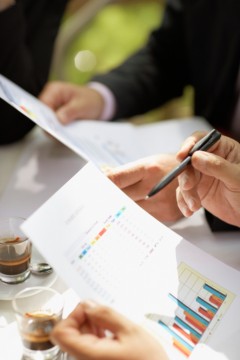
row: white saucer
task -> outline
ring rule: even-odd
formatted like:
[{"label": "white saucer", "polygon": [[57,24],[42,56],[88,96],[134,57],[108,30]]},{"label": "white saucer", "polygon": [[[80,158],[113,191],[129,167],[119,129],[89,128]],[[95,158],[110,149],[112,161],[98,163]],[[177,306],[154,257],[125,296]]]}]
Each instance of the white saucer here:
[{"label": "white saucer", "polygon": [[[18,291],[22,290],[27,287],[38,286],[40,286],[51,287],[56,280],[58,275],[54,272],[50,274],[45,276],[38,276],[31,274],[30,275],[28,279],[27,279],[22,283],[14,285],[6,284],[0,281],[0,300],[12,300]],[[33,263],[38,262],[45,262],[44,258],[39,254],[37,250],[33,247],[32,252],[32,261]]]}]

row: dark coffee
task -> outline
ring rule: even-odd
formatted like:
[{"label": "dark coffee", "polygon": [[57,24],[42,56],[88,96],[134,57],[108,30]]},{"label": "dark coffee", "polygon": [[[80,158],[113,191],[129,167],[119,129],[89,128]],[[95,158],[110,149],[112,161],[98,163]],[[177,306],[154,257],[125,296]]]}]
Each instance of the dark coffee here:
[{"label": "dark coffee", "polygon": [[55,346],[50,340],[50,333],[55,325],[61,319],[55,315],[50,315],[45,313],[39,312],[35,313],[29,313],[25,314],[26,323],[24,327],[24,331],[21,332],[22,338],[23,343],[25,347],[31,350],[46,350],[51,348]]},{"label": "dark coffee", "polygon": [[31,255],[31,243],[23,241],[18,237],[14,238],[10,238],[0,239],[0,273],[7,275],[15,275],[20,274],[26,271],[29,267]]}]

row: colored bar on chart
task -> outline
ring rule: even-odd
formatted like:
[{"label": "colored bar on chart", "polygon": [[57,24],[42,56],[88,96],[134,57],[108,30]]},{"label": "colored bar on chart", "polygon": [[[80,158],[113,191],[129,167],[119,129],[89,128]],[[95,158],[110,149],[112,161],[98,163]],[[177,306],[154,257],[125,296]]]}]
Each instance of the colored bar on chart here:
[{"label": "colored bar on chart", "polygon": [[217,296],[213,295],[212,294],[209,298],[209,301],[213,304],[217,306],[218,308],[222,305],[223,301],[224,300],[219,299]]},{"label": "colored bar on chart", "polygon": [[183,348],[184,348],[190,352],[193,350],[194,346],[191,345],[180,336],[173,330],[163,322],[160,320],[157,322],[167,331],[172,335],[173,339],[179,342]]},{"label": "colored bar on chart", "polygon": [[210,320],[212,320],[214,316],[214,312],[213,314],[211,311],[203,309],[201,306],[198,311],[203,315],[209,319]]},{"label": "colored bar on chart", "polygon": [[177,332],[178,332],[184,337],[188,340],[192,342],[195,346],[198,343],[199,339],[198,339],[192,334],[187,332],[177,324],[175,323],[174,322],[173,327]]},{"label": "colored bar on chart", "polygon": [[169,294],[169,296],[178,306],[184,310],[184,312],[189,314],[194,318],[200,323],[206,327],[209,325],[209,321],[205,319],[190,308],[181,301],[171,294]]},{"label": "colored bar on chart", "polygon": [[180,351],[186,356],[188,357],[189,355],[190,357],[191,351],[183,346],[179,341],[175,340],[173,342],[173,346],[177,348]]},{"label": "colored bar on chart", "polygon": [[205,283],[203,287],[206,290],[212,294],[216,296],[220,299],[224,301],[227,295],[222,293],[219,291],[215,289],[209,285]]},{"label": "colored bar on chart", "polygon": [[99,233],[98,235],[101,236],[106,232],[106,229],[104,227]]},{"label": "colored bar on chart", "polygon": [[184,311],[185,317],[186,315],[186,320],[192,325],[202,332],[202,333],[206,330],[207,326],[203,324],[201,323],[203,322],[198,321],[195,317]]},{"label": "colored bar on chart", "polygon": [[185,329],[189,331],[189,332],[193,334],[193,336],[199,340],[200,340],[200,339],[202,335],[202,334],[198,332],[194,329],[188,324],[180,318],[177,315],[175,318],[175,322],[181,326]]},{"label": "colored bar on chart", "polygon": [[219,309],[210,304],[200,297],[199,296],[196,298],[196,302],[203,306],[205,308],[209,310],[213,313],[216,314],[216,313],[218,310]]}]

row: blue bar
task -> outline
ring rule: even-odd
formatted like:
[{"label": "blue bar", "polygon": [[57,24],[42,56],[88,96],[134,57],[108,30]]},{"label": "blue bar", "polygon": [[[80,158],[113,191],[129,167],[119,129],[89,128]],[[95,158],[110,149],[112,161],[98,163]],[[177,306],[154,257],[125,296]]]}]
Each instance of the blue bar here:
[{"label": "blue bar", "polygon": [[228,296],[224,294],[213,288],[209,285],[205,283],[203,287],[204,289],[220,298],[222,300],[226,300],[224,299]]},{"label": "blue bar", "polygon": [[175,297],[171,294],[169,294],[169,296],[174,302],[178,304],[179,307],[186,311],[196,319],[202,323],[203,325],[208,326],[210,322],[206,320],[191,309],[182,302]]},{"label": "blue bar", "polygon": [[190,331],[194,336],[200,340],[200,339],[202,336],[203,335],[199,333],[185,322],[180,318],[177,315],[175,318],[175,322],[180,325],[184,328]]},{"label": "blue bar", "polygon": [[217,313],[218,309],[207,302],[201,298],[199,297],[196,298],[196,302],[197,302],[202,305],[206,308],[208,309],[215,314]]},{"label": "blue bar", "polygon": [[160,320],[157,322],[168,332],[172,335],[172,337],[179,341],[181,344],[189,350],[191,351],[195,348],[189,344],[185,341],[171,329],[164,323]]}]

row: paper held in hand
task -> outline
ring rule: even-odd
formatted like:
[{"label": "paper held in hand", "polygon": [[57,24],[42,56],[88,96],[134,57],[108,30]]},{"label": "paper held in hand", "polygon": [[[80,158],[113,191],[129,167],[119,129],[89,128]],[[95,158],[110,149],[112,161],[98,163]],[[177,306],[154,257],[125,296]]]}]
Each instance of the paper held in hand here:
[{"label": "paper held in hand", "polygon": [[47,106],[15,84],[0,74],[0,97],[24,115],[71,149],[86,160],[92,161],[100,168],[111,166],[117,166],[150,155],[163,152],[166,153],[173,153],[178,150],[183,140],[193,132],[197,130],[211,130],[210,126],[205,120],[198,118],[179,119],[138,125],[125,121],[115,122],[109,122],[89,120],[76,121],[66,126],[60,124],[54,112]]}]

